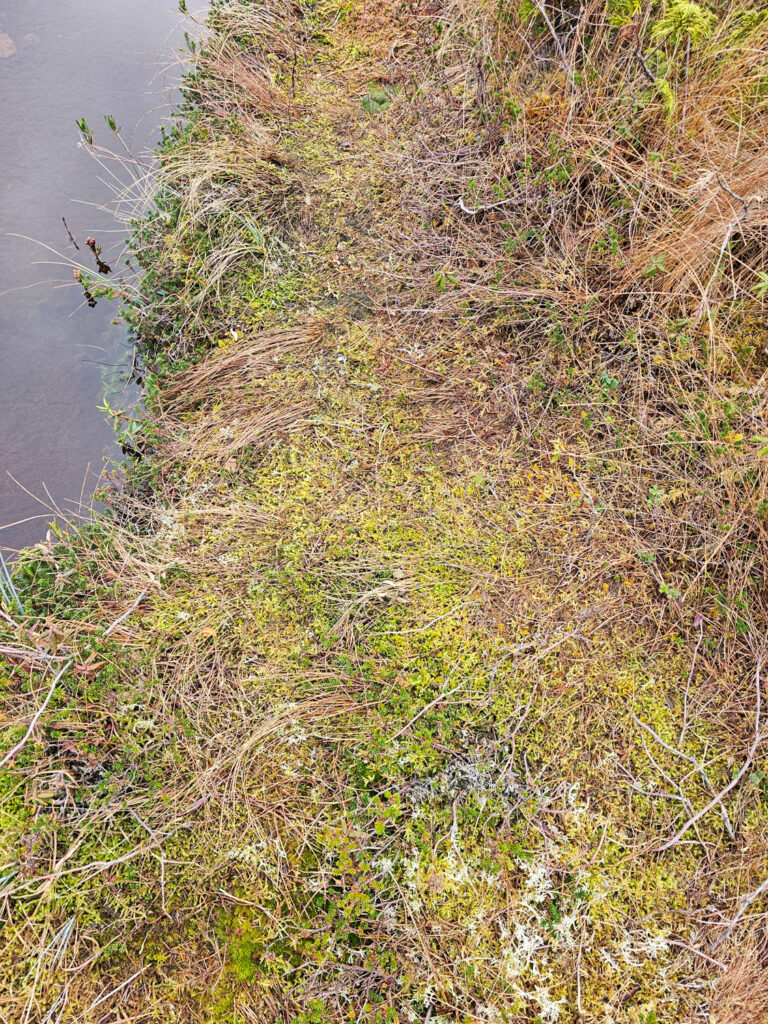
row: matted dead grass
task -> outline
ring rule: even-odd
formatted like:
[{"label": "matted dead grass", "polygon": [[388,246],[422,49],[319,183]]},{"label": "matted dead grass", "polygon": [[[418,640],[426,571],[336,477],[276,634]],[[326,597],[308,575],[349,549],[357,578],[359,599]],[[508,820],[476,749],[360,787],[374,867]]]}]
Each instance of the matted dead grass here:
[{"label": "matted dead grass", "polygon": [[108,495],[109,517],[23,558],[15,576],[26,615],[3,612],[3,816],[3,1011],[15,1020],[331,1022],[619,1022],[764,1020],[766,894],[766,469],[752,438],[766,435],[760,294],[764,29],[740,4],[718,9],[718,24],[686,45],[654,32],[664,13],[648,5],[624,16],[600,3],[522,7],[433,1],[379,5],[230,4],[218,8],[189,93],[200,107],[190,131],[165,149],[157,216],[139,229],[146,304],[135,312],[151,380],[151,412],[133,443],[146,455]]}]

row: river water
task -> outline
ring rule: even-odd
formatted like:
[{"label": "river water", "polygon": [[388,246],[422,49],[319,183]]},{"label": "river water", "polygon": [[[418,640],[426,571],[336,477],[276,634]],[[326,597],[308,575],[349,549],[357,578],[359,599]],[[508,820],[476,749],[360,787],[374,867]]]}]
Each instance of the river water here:
[{"label": "river water", "polygon": [[[106,170],[81,145],[75,121],[83,116],[93,130],[96,142],[112,149],[120,148],[103,119],[113,115],[132,153],[146,156],[170,114],[169,101],[181,71],[178,55],[186,25],[174,0],[0,0],[0,551],[7,553],[43,539],[55,505],[69,515],[90,497],[108,458],[119,458],[111,421],[99,408],[106,394],[113,409],[130,404],[135,396],[124,379],[132,357],[132,344],[124,328],[112,324],[117,308],[106,300],[89,309],[73,279],[72,267],[44,246],[95,270],[94,257],[84,243],[91,236],[103,247],[102,258],[118,272],[126,230],[104,206],[115,200],[113,170],[124,184],[129,178],[125,168],[108,161]],[[80,247],[78,252],[70,242],[62,216]]]}]

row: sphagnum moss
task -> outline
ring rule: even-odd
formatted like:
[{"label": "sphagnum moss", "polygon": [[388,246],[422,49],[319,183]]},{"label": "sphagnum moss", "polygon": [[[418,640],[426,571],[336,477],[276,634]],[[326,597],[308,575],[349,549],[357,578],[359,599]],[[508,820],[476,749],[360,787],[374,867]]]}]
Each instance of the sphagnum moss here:
[{"label": "sphagnum moss", "polygon": [[[3,749],[22,738],[58,666],[72,662],[25,747],[0,768],[4,918],[0,1012],[8,1021],[500,1022],[764,1022],[768,997],[759,932],[768,859],[762,680],[764,470],[743,448],[760,427],[758,309],[745,294],[753,244],[745,233],[727,304],[709,308],[709,334],[690,313],[679,263],[660,292],[657,241],[676,217],[702,222],[679,182],[696,162],[678,110],[657,126],[661,101],[646,77],[662,75],[696,125],[708,103],[691,88],[708,74],[730,96],[716,44],[750,83],[766,51],[763,23],[732,7],[679,55],[654,10],[609,6],[602,25],[567,8],[487,9],[483,3],[283,5],[232,0],[214,6],[210,33],[187,85],[189,123],[163,145],[156,212],[135,228],[145,299],[126,313],[142,340],[150,387],[142,451],[100,521],[21,556],[13,579],[23,608],[2,611]],[[709,123],[710,153],[737,131],[754,140],[764,101],[753,89],[740,126]],[[655,258],[654,270],[625,285],[626,266]],[[716,254],[686,246],[689,273]]]}]

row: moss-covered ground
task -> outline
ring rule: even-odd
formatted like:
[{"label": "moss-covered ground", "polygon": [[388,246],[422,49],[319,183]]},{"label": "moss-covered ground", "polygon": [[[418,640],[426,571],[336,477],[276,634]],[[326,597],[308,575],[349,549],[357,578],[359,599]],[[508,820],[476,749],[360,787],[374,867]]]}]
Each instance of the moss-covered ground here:
[{"label": "moss-covered ground", "polygon": [[[470,1022],[670,1024],[767,1020],[764,919],[768,902],[768,792],[764,714],[766,473],[753,438],[764,432],[761,275],[740,279],[755,240],[733,231],[731,277],[715,266],[706,315],[672,283],[674,258],[653,248],[670,217],[699,230],[696,191],[684,192],[696,160],[684,140],[657,153],[652,131],[675,138],[666,89],[649,90],[641,60],[609,73],[558,49],[570,26],[567,4],[549,26],[531,10],[467,3],[217,3],[188,86],[184,123],[163,142],[156,200],[133,237],[143,296],[124,312],[142,342],[147,416],[129,438],[134,457],[106,491],[107,512],[79,531],[59,532],[15,564],[19,602],[0,611],[0,1018],[15,1022]],[[659,7],[595,6],[577,31],[614,48],[640,25],[657,43],[642,60],[678,95],[705,70],[717,83],[726,47],[764,75],[738,130],[757,140],[768,78],[762,21],[733,6],[702,28],[688,5],[688,66]],[[629,277],[639,232],[648,237],[650,272]],[[713,231],[700,264],[712,268],[723,234]],[[596,139],[602,108],[609,112],[607,149]],[[688,125],[698,113],[688,89]]]}]

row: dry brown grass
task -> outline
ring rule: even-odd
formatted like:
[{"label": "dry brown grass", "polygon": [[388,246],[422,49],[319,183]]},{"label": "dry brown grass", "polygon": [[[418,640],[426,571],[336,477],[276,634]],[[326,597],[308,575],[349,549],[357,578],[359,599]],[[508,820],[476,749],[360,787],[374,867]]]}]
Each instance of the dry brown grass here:
[{"label": "dry brown grass", "polygon": [[[760,252],[765,224],[766,166],[762,149],[768,111],[760,92],[767,59],[764,30],[738,33],[747,4],[721,7],[718,30],[682,58],[678,46],[650,39],[650,7],[621,30],[612,27],[603,3],[551,6],[556,43],[535,12],[542,32],[532,33],[510,4],[502,20],[481,4],[441,4],[441,34],[435,52],[440,74],[424,92],[425,111],[440,112],[431,122],[441,127],[432,135],[424,119],[419,137],[423,149],[407,169],[415,190],[427,189],[432,201],[427,223],[449,219],[455,230],[412,235],[411,246],[431,268],[452,265],[460,281],[453,298],[481,302],[493,296],[522,294],[521,285],[570,309],[596,300],[616,317],[629,296],[663,292],[678,310],[693,312],[701,303],[746,300],[763,264]],[[644,49],[646,61],[662,47],[668,72],[653,72],[675,92],[674,112],[668,116],[636,53]],[[523,241],[508,266],[499,268],[500,225],[511,224]],[[716,283],[711,281],[726,234],[731,245]],[[481,109],[484,125],[467,136],[466,123]],[[398,68],[402,82],[408,80],[408,49]],[[429,35],[428,17],[408,26]],[[743,198],[750,210],[728,231],[744,206],[735,196]],[[460,200],[477,215],[469,215],[456,208]],[[661,314],[670,310],[656,299],[654,309]],[[516,104],[515,118],[508,117],[508,103]],[[655,262],[666,271],[648,275]],[[444,131],[453,111],[454,131]]]},{"label": "dry brown grass", "polygon": [[160,169],[153,182],[154,195],[164,196],[164,218],[146,220],[136,247],[139,263],[151,252],[153,286],[145,279],[145,290],[163,284],[150,318],[139,301],[131,320],[152,347],[152,339],[163,340],[166,353],[173,356],[189,352],[203,339],[210,345],[238,323],[243,296],[232,294],[232,284],[247,267],[255,274],[251,289],[266,290],[285,276],[286,234],[301,219],[306,186],[281,142],[282,125],[298,114],[284,81],[286,67],[295,65],[306,42],[297,6],[275,3],[255,6],[233,5],[216,11],[214,32],[208,36],[195,55],[195,75],[188,81],[187,98],[197,111],[193,128],[160,154]]},{"label": "dry brown grass", "polygon": [[[270,1],[257,5],[234,5],[218,10],[212,23],[216,30],[201,53],[198,66],[201,76],[200,104],[207,110],[221,116],[259,114],[279,118],[289,116],[292,104],[283,86],[276,83],[275,63],[295,62],[301,53],[305,40],[300,3]],[[244,38],[249,44],[243,46]]]},{"label": "dry brown grass", "polygon": [[766,939],[760,932],[754,932],[745,937],[733,953],[733,957],[718,983],[717,988],[716,1006],[713,1018],[716,1024],[764,1024],[768,1019],[768,963],[766,959]]},{"label": "dry brown grass", "polygon": [[[165,285],[136,317],[147,341],[195,362],[154,378],[153,411],[129,485],[111,494],[111,522],[39,554],[33,620],[3,619],[9,667],[4,722],[18,731],[46,691],[57,657],[74,662],[58,723],[46,717],[11,782],[36,805],[33,824],[19,827],[18,871],[4,883],[7,947],[24,965],[4,1006],[30,1020],[103,1013],[137,1024],[167,1016],[171,996],[189,1021],[376,1021],[380,1010],[419,1019],[530,1021],[557,997],[562,1019],[761,1021],[766,1018],[764,720],[768,474],[748,439],[767,433],[761,306],[751,287],[761,267],[764,102],[755,86],[765,62],[765,31],[733,41],[741,6],[723,7],[718,32],[687,53],[661,42],[677,106],[668,119],[635,50],[653,63],[650,6],[626,29],[612,28],[602,3],[550,5],[531,23],[508,5],[432,1],[339,9],[235,3],[217,12],[218,34],[199,56],[197,128],[166,153],[160,183],[178,201],[173,220],[148,225],[149,265]],[[246,277],[262,296],[290,270],[326,302],[321,319],[287,301],[275,316],[293,327],[241,331]],[[393,88],[391,108],[371,116],[361,104],[373,79]],[[343,295],[362,291],[366,318],[351,322]],[[552,887],[541,901],[528,883],[535,866]],[[740,205],[728,190],[750,201],[714,269]],[[738,124],[731,105],[749,93]]]},{"label": "dry brown grass", "polygon": [[323,335],[323,323],[319,321],[299,327],[260,332],[252,339],[244,342],[237,338],[231,339],[237,343],[227,347],[189,369],[174,376],[163,389],[158,402],[164,414],[179,415],[199,404],[214,404],[224,389],[231,396],[249,387],[254,380],[269,374],[285,354],[308,351]]},{"label": "dry brown grass", "polygon": [[[401,15],[401,40],[389,61],[389,76],[408,96],[393,107],[410,137],[405,152],[390,159],[401,182],[402,214],[391,229],[394,278],[409,285],[405,301],[392,285],[379,298],[402,342],[389,349],[446,374],[461,406],[483,375],[466,365],[471,348],[497,382],[470,413],[479,434],[511,420],[516,435],[528,439],[532,457],[552,446],[576,463],[574,478],[588,506],[607,510],[587,528],[587,559],[600,579],[610,551],[616,574],[625,574],[640,550],[655,552],[655,586],[672,586],[683,602],[709,608],[714,579],[724,596],[718,615],[739,605],[749,591],[755,630],[765,611],[759,587],[766,551],[764,466],[747,439],[768,433],[763,396],[767,378],[762,350],[766,337],[755,287],[763,267],[766,104],[760,91],[768,60],[765,27],[742,32],[746,4],[722,6],[716,31],[689,50],[652,37],[654,13],[646,6],[630,26],[614,28],[602,3],[551,6],[550,27],[538,16],[525,23],[511,4],[500,18],[490,5],[442,3],[432,69],[413,86],[414,47],[425,51],[434,31],[425,6]],[[654,64],[676,94],[671,116],[648,79],[648,67],[662,51],[666,69]],[[593,421],[602,379],[602,425],[587,438],[579,409]],[[740,616],[725,612],[732,629]],[[723,516],[733,531],[723,534]]]}]

